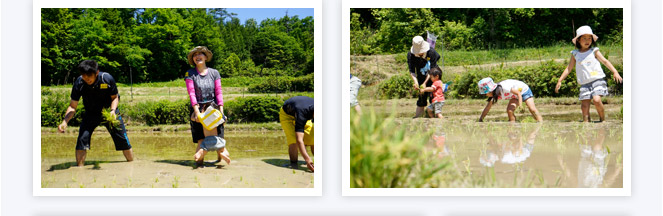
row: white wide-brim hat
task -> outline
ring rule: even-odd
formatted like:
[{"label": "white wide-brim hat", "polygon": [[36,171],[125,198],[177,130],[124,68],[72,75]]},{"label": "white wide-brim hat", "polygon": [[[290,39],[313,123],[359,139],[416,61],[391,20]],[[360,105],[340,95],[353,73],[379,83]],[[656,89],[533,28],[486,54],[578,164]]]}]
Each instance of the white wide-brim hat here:
[{"label": "white wide-brim hat", "polygon": [[426,52],[430,49],[430,47],[429,43],[424,40],[423,37],[419,36],[415,36],[412,40],[412,42],[411,53],[416,54],[418,54]]},{"label": "white wide-brim hat", "polygon": [[585,26],[587,25],[579,27],[576,31],[576,37],[572,39],[572,43],[575,44],[576,44],[577,39],[583,35],[588,34],[592,35],[595,42],[596,41],[598,40],[598,36],[594,34],[593,34],[592,30],[589,26]]}]

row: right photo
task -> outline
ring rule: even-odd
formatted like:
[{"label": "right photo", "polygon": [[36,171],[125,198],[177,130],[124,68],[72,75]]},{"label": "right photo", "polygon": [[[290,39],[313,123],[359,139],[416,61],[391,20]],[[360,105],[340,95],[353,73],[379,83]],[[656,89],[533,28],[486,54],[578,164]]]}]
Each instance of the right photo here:
[{"label": "right photo", "polygon": [[625,9],[616,8],[355,8],[349,7],[349,34],[344,61],[349,61],[349,74],[345,74],[344,95],[349,101],[349,120],[345,130],[349,132],[349,155],[347,159],[349,182],[345,182],[350,189],[363,188],[609,188],[630,189],[630,171],[624,166],[625,146],[630,150],[630,127],[630,93],[623,83],[630,83],[629,40],[625,40]]}]

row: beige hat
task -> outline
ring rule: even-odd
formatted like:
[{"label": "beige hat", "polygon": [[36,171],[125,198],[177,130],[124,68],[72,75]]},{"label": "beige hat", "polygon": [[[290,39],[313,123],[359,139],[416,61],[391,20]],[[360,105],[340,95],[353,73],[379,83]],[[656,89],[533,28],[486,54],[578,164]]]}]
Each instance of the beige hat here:
[{"label": "beige hat", "polygon": [[195,66],[195,64],[193,61],[193,54],[197,52],[202,52],[207,58],[206,62],[209,62],[212,58],[213,54],[212,53],[207,47],[203,46],[198,46],[193,49],[187,54],[188,63]]},{"label": "beige hat", "polygon": [[598,35],[597,37],[594,33],[593,35],[592,29],[589,26],[585,25],[578,28],[576,32],[576,37],[572,39],[572,43],[575,44],[576,44],[576,40],[583,35],[588,34],[592,35],[595,42],[596,41],[598,40]]},{"label": "beige hat", "polygon": [[418,54],[426,52],[430,49],[430,47],[429,43],[424,40],[423,37],[419,36],[415,36],[412,40],[412,42],[411,53],[416,54]]}]

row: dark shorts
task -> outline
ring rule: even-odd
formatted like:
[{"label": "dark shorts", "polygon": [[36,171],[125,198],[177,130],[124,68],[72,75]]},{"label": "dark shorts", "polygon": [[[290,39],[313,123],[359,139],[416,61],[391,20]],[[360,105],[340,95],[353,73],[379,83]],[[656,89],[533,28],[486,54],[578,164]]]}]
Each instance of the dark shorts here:
[{"label": "dark shorts", "polygon": [[[101,115],[96,116],[90,115],[84,115],[79,129],[79,133],[76,146],[76,150],[90,150],[90,143],[92,134],[95,128],[101,124]],[[124,150],[128,150],[132,148],[129,141],[124,124],[123,119],[119,114],[119,110],[115,110],[118,115],[118,120],[120,121],[120,125],[116,127],[105,124],[103,125],[106,127],[112,138],[117,151]]]},{"label": "dark shorts", "polygon": [[[417,106],[420,107],[425,107],[430,103],[432,103],[432,99],[431,94],[430,92],[424,92],[424,93],[419,95],[417,102]],[[426,87],[428,87],[432,86],[432,81],[428,80],[430,81],[426,83]],[[423,84],[423,80],[425,80],[425,76],[424,75],[423,79],[418,78],[420,81],[419,85]]]},{"label": "dark shorts", "polygon": [[[205,138],[204,133],[204,129],[201,123],[190,121],[191,130],[193,143],[198,143],[198,140],[204,139]],[[224,129],[225,123],[220,125],[217,128],[218,137],[224,138]],[[189,119],[193,111],[193,107],[190,106],[189,109],[190,110]],[[224,114],[224,120],[227,120],[227,118]],[[201,110],[204,107],[200,106]]]}]

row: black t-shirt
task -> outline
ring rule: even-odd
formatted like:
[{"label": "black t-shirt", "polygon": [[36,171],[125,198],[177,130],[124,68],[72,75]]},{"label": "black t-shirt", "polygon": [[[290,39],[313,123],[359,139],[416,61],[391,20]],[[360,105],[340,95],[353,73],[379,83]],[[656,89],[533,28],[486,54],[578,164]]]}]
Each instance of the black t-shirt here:
[{"label": "black t-shirt", "polygon": [[295,117],[295,132],[304,132],[305,126],[307,121],[313,119],[314,109],[314,99],[309,97],[303,96],[295,96],[285,101],[283,107],[284,112],[287,114]]},{"label": "black t-shirt", "polygon": [[109,108],[112,102],[111,95],[118,95],[118,90],[115,81],[111,75],[105,72],[99,72],[96,79],[95,83],[91,85],[86,84],[80,75],[73,84],[71,95],[71,100],[78,101],[83,97],[83,103],[85,107],[85,111],[84,115],[97,115],[101,116],[102,108]]},{"label": "black t-shirt", "polygon": [[424,81],[426,76],[420,73],[420,69],[426,66],[427,62],[430,61],[430,68],[436,67],[437,63],[440,58],[440,55],[432,48],[428,50],[425,58],[421,58],[414,56],[414,54],[410,52],[408,52],[407,57],[408,66],[410,74],[416,74],[416,76],[420,85]]}]

